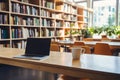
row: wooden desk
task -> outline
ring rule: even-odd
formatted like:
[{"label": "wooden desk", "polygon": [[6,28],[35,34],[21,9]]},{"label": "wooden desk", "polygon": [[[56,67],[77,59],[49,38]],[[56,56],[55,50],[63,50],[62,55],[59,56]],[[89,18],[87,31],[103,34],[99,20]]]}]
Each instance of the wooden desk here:
[{"label": "wooden desk", "polygon": [[[105,43],[109,44],[112,48],[120,48],[120,42],[109,42],[105,41],[107,42],[103,41],[81,41],[84,42],[86,45],[91,46],[95,46],[96,43]],[[74,43],[74,41],[65,41],[67,42],[63,41],[58,42],[59,45],[67,45],[72,46]],[[79,42],[79,41],[78,40],[78,42]]]},{"label": "wooden desk", "polygon": [[74,43],[74,41],[66,41],[62,40],[64,41],[58,41],[57,44],[61,46],[64,46],[65,50],[65,52],[69,52],[67,50],[67,46],[72,46]]},{"label": "wooden desk", "polygon": [[98,41],[100,42],[96,41],[84,41],[85,44],[91,46],[93,46],[97,43],[105,43],[109,44],[112,48],[120,48],[120,42],[110,42]]},{"label": "wooden desk", "polygon": [[96,55],[89,54],[85,54],[80,57],[80,60],[72,60],[72,57],[71,53],[65,53],[55,52],[51,52],[50,56],[46,59],[42,60],[19,59],[15,58],[12,57],[18,55],[24,52],[24,50],[8,48],[0,48],[0,63],[10,65],[21,67],[33,69],[38,70],[46,71],[55,73],[59,73],[75,77],[86,77],[91,79],[92,80],[120,80],[120,57],[112,56]]}]

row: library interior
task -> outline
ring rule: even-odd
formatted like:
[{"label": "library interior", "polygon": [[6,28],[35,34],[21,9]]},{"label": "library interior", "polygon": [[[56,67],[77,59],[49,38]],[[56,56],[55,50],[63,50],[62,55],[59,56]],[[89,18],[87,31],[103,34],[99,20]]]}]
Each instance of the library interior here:
[{"label": "library interior", "polygon": [[[120,77],[120,68],[119,70],[120,64],[120,0],[0,0],[0,80],[120,80],[119,75]],[[34,58],[35,59],[29,58],[15,58],[15,56],[22,55],[26,53],[26,49],[28,49],[28,43],[28,39],[37,39],[43,42],[38,46],[39,42],[35,40],[34,43],[30,42],[29,43],[33,46],[29,46],[30,52],[35,52],[39,51],[39,55],[42,50],[44,55],[48,51],[47,48],[49,48],[49,56],[46,58],[38,60]],[[40,39],[50,39],[50,44],[49,41],[48,46],[44,46],[47,44],[45,41]],[[37,51],[32,51],[33,47]],[[77,55],[74,54],[77,53]]]}]

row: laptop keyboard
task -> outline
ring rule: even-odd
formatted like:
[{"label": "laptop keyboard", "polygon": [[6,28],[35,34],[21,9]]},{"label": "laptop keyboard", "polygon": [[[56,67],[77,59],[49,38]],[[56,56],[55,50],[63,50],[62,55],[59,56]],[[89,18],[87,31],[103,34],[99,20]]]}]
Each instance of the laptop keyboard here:
[{"label": "laptop keyboard", "polygon": [[46,55],[25,55],[23,56],[34,57],[44,57]]}]

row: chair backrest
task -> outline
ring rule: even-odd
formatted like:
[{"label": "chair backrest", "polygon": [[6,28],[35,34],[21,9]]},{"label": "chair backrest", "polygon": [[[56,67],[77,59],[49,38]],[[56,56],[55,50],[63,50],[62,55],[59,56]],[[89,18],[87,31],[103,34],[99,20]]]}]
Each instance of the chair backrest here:
[{"label": "chair backrest", "polygon": [[96,43],[94,50],[94,54],[109,55],[113,55],[112,54],[109,44],[103,43]]},{"label": "chair backrest", "polygon": [[85,38],[84,41],[94,41],[93,38]]},{"label": "chair backrest", "polygon": [[91,54],[91,48],[88,46],[80,46],[85,49],[85,53],[87,54]]},{"label": "chair backrest", "polygon": [[75,41],[73,46],[85,46],[85,43],[83,42],[79,42]]},{"label": "chair backrest", "polygon": [[60,48],[58,44],[54,44],[54,43],[50,45],[50,51],[60,51]]}]

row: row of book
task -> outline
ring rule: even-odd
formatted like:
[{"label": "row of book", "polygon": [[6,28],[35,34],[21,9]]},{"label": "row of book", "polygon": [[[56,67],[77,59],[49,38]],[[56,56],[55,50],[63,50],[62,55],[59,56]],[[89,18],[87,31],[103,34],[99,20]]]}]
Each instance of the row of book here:
[{"label": "row of book", "polygon": [[[30,25],[39,26],[40,24],[40,19],[38,18],[27,17],[15,16],[11,16],[11,24],[18,25]],[[59,27],[63,26],[63,22],[60,20],[56,20],[56,24],[55,26],[55,21],[51,19],[41,18],[41,25],[44,26],[51,27],[49,26],[54,26]],[[69,21],[67,22],[68,21],[64,22],[64,26],[67,27],[65,26],[70,27],[70,22]],[[76,18],[75,16],[72,16],[72,19],[70,16],[70,20],[74,20],[75,22]],[[66,18],[66,20],[67,20],[67,19]]]},{"label": "row of book", "polygon": [[8,24],[8,16],[9,15],[5,14],[0,13],[0,24]]},{"label": "row of book", "polygon": [[8,28],[3,28],[5,27],[1,28],[0,29],[0,39],[8,39],[9,37],[9,32]]},{"label": "row of book", "polygon": [[28,25],[39,26],[40,25],[40,21],[39,18],[27,17],[15,16],[11,16],[11,24],[18,25]]},{"label": "row of book", "polygon": [[64,19],[63,16],[64,15],[60,13],[56,13],[55,16],[56,19]]},{"label": "row of book", "polygon": [[55,24],[54,20],[43,18],[41,20],[42,26],[50,27],[53,26],[51,27],[55,26]]},{"label": "row of book", "polygon": [[34,37],[38,37],[39,36],[39,32],[38,32],[37,28],[32,29],[34,28],[12,28],[12,38],[21,38]]},{"label": "row of book", "polygon": [[56,36],[62,36],[63,38],[64,34],[64,30],[56,30],[55,35]]},{"label": "row of book", "polygon": [[63,14],[62,18],[66,20],[78,21],[77,20],[77,16],[75,15],[67,14]]},{"label": "row of book", "polygon": [[52,12],[45,9],[41,9],[41,16],[49,17],[58,19],[62,19],[73,20],[77,20],[77,16],[75,15],[67,14],[55,13]]},{"label": "row of book", "polygon": [[50,17],[55,18],[55,15],[57,14],[50,12],[52,11],[44,10],[46,9],[41,9],[41,16]]},{"label": "row of book", "polygon": [[56,22],[56,27],[63,27],[63,22],[58,20]]},{"label": "row of book", "polygon": [[29,3],[29,0],[15,0],[18,1]]},{"label": "row of book", "polygon": [[70,20],[75,21],[77,21],[77,19],[76,15],[71,15],[70,18]]},{"label": "row of book", "polygon": [[79,27],[78,26],[77,22],[73,22],[65,21],[63,25],[64,27],[68,27],[71,28],[69,27],[75,28]]},{"label": "row of book", "polygon": [[12,1],[12,12],[23,13],[23,14],[34,15],[39,15],[38,12],[39,9],[35,7],[21,4],[17,3],[13,3]]},{"label": "row of book", "polygon": [[54,37],[55,35],[55,31],[54,30],[46,29],[44,31],[46,35],[46,37]]},{"label": "row of book", "polygon": [[70,11],[71,9],[70,13],[75,14],[77,14],[77,8],[71,6],[71,7]]},{"label": "row of book", "polygon": [[41,0],[41,6],[46,7],[52,9],[54,9],[55,8],[54,3],[55,2],[51,2],[46,0]]},{"label": "row of book", "polygon": [[0,48],[5,47],[10,47],[10,43],[0,43]]},{"label": "row of book", "polygon": [[71,23],[66,21],[65,23],[64,21],[64,27],[71,27],[70,23],[71,25]]},{"label": "row of book", "polygon": [[13,41],[12,44],[12,48],[14,48],[25,49],[26,47],[26,41],[24,40],[20,41]]},{"label": "row of book", "polygon": [[40,31],[41,33],[41,37],[54,37],[55,32],[51,30],[47,29],[42,29]]},{"label": "row of book", "polygon": [[0,0],[0,10],[6,11],[7,9],[7,5],[6,2],[7,4],[6,0]]},{"label": "row of book", "polygon": [[22,33],[23,35],[22,30],[21,28],[13,28],[11,29],[12,33],[12,38],[22,38]]},{"label": "row of book", "polygon": [[58,37],[63,37],[64,35],[64,30],[60,29],[57,29],[56,31],[49,29],[41,29],[41,36],[49,37],[60,36]]},{"label": "row of book", "polygon": [[34,28],[22,28],[23,36],[23,38],[32,37],[39,37],[40,33],[38,29],[36,28],[32,29]]},{"label": "row of book", "polygon": [[60,5],[56,5],[56,10],[64,11],[64,12],[68,13],[77,14],[77,8],[70,5],[66,3]]}]

